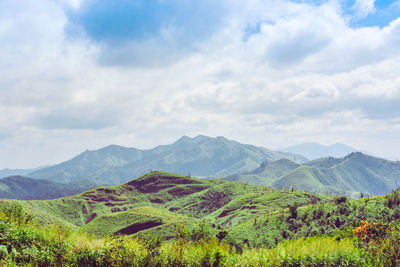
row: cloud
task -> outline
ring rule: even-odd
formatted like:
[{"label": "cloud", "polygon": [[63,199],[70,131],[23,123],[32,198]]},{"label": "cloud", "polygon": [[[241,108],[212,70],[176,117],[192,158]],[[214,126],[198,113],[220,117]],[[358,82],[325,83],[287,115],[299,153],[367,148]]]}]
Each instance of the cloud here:
[{"label": "cloud", "polygon": [[364,18],[368,16],[370,14],[375,12],[375,0],[356,0],[354,4],[353,8],[355,11],[355,13],[356,17],[360,18]]},{"label": "cloud", "polygon": [[96,130],[100,129],[114,126],[119,124],[118,111],[112,110],[107,110],[107,108],[100,108],[88,105],[86,106],[73,107],[61,109],[54,109],[47,113],[43,114],[38,114],[37,118],[33,120],[33,125],[46,129],[87,129]]},{"label": "cloud", "polygon": [[[348,143],[379,155],[393,156],[400,149],[396,144],[400,132],[398,103],[400,96],[400,25],[398,15],[383,26],[354,26],[348,16],[356,17],[355,13],[345,15],[339,1],[245,1],[139,1],[61,0],[55,1],[5,0],[0,2],[0,112],[7,115],[0,116],[0,167],[31,167],[64,160],[86,149],[93,149],[113,143],[144,148],[173,141],[182,135],[204,134],[214,136],[223,135],[242,142],[256,144],[274,148],[307,141]],[[368,18],[381,12],[377,2],[375,14],[369,13]]]},{"label": "cloud", "polygon": [[67,33],[73,36],[76,32],[82,30],[91,41],[98,44],[100,48],[99,63],[106,65],[140,66],[169,64],[173,62],[183,54],[184,55],[196,49],[197,43],[205,40],[214,34],[222,24],[223,18],[222,12],[224,11],[222,2],[209,0],[199,1],[171,0],[167,1],[149,0],[134,1],[130,0],[113,1],[101,0],[87,0],[80,3],[79,8],[68,9],[66,13],[70,22],[67,26]]},{"label": "cloud", "polygon": [[[276,25],[263,27],[262,34],[268,39],[273,40],[266,46],[266,56],[268,63],[275,67],[282,67],[300,62],[308,56],[319,51],[329,43],[329,38],[313,31],[313,29],[304,24],[298,24],[298,21],[292,21],[287,25]],[[293,30],[293,26],[297,25],[305,26],[303,29]],[[290,31],[285,31],[285,29],[290,29]]]}]

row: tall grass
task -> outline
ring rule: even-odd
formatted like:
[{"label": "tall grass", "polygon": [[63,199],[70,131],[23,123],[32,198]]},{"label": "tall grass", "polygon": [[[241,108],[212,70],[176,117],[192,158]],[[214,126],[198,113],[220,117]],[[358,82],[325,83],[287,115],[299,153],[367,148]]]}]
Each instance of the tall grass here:
[{"label": "tall grass", "polygon": [[236,251],[235,247],[220,241],[214,237],[208,236],[194,240],[186,233],[182,227],[177,229],[176,239],[168,241],[156,236],[149,236],[141,238],[134,238],[126,236],[111,236],[100,238],[81,232],[74,231],[58,225],[41,225],[32,220],[30,215],[17,205],[9,203],[0,207],[0,266],[211,266],[359,266],[382,265],[393,263],[397,264],[398,250],[392,250],[399,245],[400,229],[396,227],[388,228],[392,231],[364,242],[365,239],[357,240],[356,236],[344,235],[340,236],[316,236],[305,238],[286,240],[279,243],[273,248],[249,248],[245,246],[242,251]]}]

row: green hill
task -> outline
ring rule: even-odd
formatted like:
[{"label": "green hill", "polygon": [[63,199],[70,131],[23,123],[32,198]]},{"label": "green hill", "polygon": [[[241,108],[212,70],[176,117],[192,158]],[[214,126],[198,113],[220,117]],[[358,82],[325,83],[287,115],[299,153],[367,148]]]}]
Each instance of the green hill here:
[{"label": "green hill", "polygon": [[91,181],[85,180],[68,184],[58,183],[53,181],[38,179],[34,179],[26,177],[18,176],[5,177],[7,178],[0,179],[0,199],[17,199],[26,200],[53,199],[62,197],[67,196],[74,195],[87,190],[94,187],[99,185]]},{"label": "green hill", "polygon": [[262,185],[269,185],[273,183],[277,179],[295,169],[300,165],[294,162],[287,159],[279,159],[281,160],[267,162],[269,161],[263,162],[258,168],[252,171],[242,174],[235,174],[224,178],[225,180],[232,181],[244,182],[249,184]]},{"label": "green hill", "polygon": [[[345,196],[318,195],[295,190],[283,191],[265,187],[221,180],[204,180],[163,172],[151,172],[130,182],[116,186],[95,188],[77,195],[51,200],[14,201],[0,200],[0,265],[81,266],[283,266],[340,266],[344,264],[352,266],[384,266],[400,262],[396,253],[399,244],[400,192],[395,191],[388,195],[349,201]],[[312,174],[314,167],[300,166],[308,174]],[[361,224],[357,231],[352,231]]]},{"label": "green hill", "polygon": [[23,202],[24,206],[44,222],[56,222],[99,235],[120,233],[138,235],[157,233],[169,238],[173,237],[177,226],[183,223],[189,230],[194,229],[203,222],[216,234],[224,229],[228,229],[259,216],[270,216],[292,205],[305,205],[318,202],[322,198],[305,192],[276,191],[270,187],[258,186],[220,180],[204,180],[163,172],[152,172],[130,182],[116,186],[95,188],[77,195],[53,200]]},{"label": "green hill", "polygon": [[253,184],[269,186],[279,189],[288,189],[295,188],[299,190],[304,190],[312,192],[327,193],[341,193],[345,192],[352,197],[357,197],[362,193],[366,195],[380,195],[387,194],[400,186],[400,163],[377,158],[363,154],[359,152],[354,152],[343,158],[332,158],[334,157],[323,158],[308,162],[301,165],[290,161],[286,159],[265,163],[253,171],[242,174],[237,174],[223,178],[230,181],[238,181]]},{"label": "green hill", "polygon": [[283,158],[287,158],[303,162],[307,161],[304,157],[284,152],[278,152],[255,146],[242,144],[222,137],[213,138],[204,136],[199,136],[192,138],[184,136],[171,145],[165,145],[147,150],[142,150],[112,145],[95,151],[86,151],[72,159],[54,166],[33,172],[29,176],[35,178],[48,179],[65,183],[82,179],[88,179],[109,184],[119,184],[133,179],[154,169],[171,172],[185,174],[190,173],[195,176],[202,177],[212,176],[217,177],[249,171],[257,167],[265,160],[271,161]]}]

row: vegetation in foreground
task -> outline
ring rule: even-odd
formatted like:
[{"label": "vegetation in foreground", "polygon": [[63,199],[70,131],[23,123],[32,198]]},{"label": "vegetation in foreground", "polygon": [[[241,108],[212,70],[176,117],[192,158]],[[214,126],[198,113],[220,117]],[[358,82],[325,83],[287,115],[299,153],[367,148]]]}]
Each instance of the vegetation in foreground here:
[{"label": "vegetation in foreground", "polygon": [[[251,248],[247,245],[236,247],[223,239],[219,241],[204,225],[189,232],[182,224],[175,229],[175,238],[167,241],[158,235],[149,235],[145,237],[135,237],[115,235],[100,238],[93,235],[56,224],[43,224],[26,211],[18,202],[9,201],[2,204],[0,211],[0,265],[13,266],[328,266],[394,266],[400,264],[400,224],[396,223],[360,221],[358,227],[346,229],[338,232],[334,235],[318,235],[305,238],[289,239],[280,242],[272,248],[262,246],[258,248]],[[395,192],[386,198],[387,204],[392,205],[398,201],[399,192]]]},{"label": "vegetation in foreground", "polygon": [[346,263],[356,265],[367,263],[362,250],[356,246],[354,240],[350,238],[318,237],[295,240],[288,240],[271,249],[262,248],[258,249],[251,249],[245,248],[239,253],[235,248],[224,242],[220,242],[214,237],[205,235],[197,239],[188,233],[181,227],[176,230],[176,239],[172,241],[162,241],[159,237],[135,238],[124,236],[111,236],[103,238],[95,238],[87,234],[72,231],[56,225],[50,225],[42,226],[33,221],[31,216],[25,212],[20,205],[14,203],[2,206],[0,216],[0,264],[5,265],[59,266],[63,265],[80,266],[245,266],[272,265],[276,266],[302,264],[337,264]]},{"label": "vegetation in foreground", "polygon": [[349,201],[345,196],[322,196],[294,190],[277,191],[270,188],[216,180],[201,180],[169,173],[153,172],[131,182],[118,186],[97,188],[72,197],[42,201],[20,201],[0,200],[0,265],[35,266],[217,266],[316,266],[326,265],[375,266],[398,264],[400,241],[400,191],[395,191],[388,195]]}]

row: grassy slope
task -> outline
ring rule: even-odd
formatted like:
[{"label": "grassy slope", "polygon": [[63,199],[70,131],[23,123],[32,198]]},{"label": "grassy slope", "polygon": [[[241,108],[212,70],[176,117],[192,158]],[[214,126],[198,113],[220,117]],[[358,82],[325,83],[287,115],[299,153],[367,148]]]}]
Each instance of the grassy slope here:
[{"label": "grassy slope", "polygon": [[372,157],[359,153],[353,153],[343,158],[333,158],[331,157],[318,159],[301,165],[299,165],[286,159],[268,163],[263,165],[251,172],[231,176],[223,179],[261,185],[271,186],[278,189],[288,189],[295,188],[299,190],[304,190],[321,193],[339,193],[346,192],[350,197],[354,198],[359,196],[361,192],[367,195],[381,195],[390,193],[390,191],[400,186],[400,163]]},{"label": "grassy slope", "polygon": [[[79,195],[55,200],[41,201],[19,201],[36,216],[49,216],[42,221],[58,221],[77,229],[101,236],[115,233],[139,235],[159,234],[164,239],[178,237],[178,242],[165,244],[165,246],[177,246],[167,252],[159,251],[160,260],[173,255],[172,251],[186,247],[192,251],[185,255],[192,260],[197,258],[189,256],[195,253],[206,253],[199,258],[206,257],[211,247],[215,248],[218,244],[201,243],[199,248],[193,248],[199,236],[225,236],[223,240],[240,251],[244,250],[239,262],[245,263],[248,256],[248,265],[266,264],[277,259],[276,266],[283,265],[287,260],[291,261],[295,258],[305,262],[329,263],[338,251],[349,252],[347,260],[352,259],[356,250],[357,259],[362,256],[350,240],[331,236],[340,234],[347,238],[353,232],[340,232],[345,228],[358,226],[362,220],[389,222],[400,221],[400,192],[396,191],[387,196],[379,196],[349,201],[344,197],[319,196],[301,191],[277,191],[270,188],[216,180],[200,180],[162,172],[152,172],[138,179],[123,185],[90,190]],[[11,242],[17,242],[11,235],[14,230],[0,223],[5,238],[10,238]],[[73,248],[76,253],[83,253],[82,258],[97,257],[101,261],[101,254],[86,255],[85,249]],[[302,258],[303,254],[315,258],[315,246],[322,248],[319,260],[312,258]],[[151,238],[143,239],[149,251],[153,251]],[[190,241],[183,246],[179,238],[186,237],[188,233]],[[292,251],[293,247],[300,248],[302,252],[297,254]],[[97,243],[90,243],[87,248],[92,251]],[[185,230],[177,231],[177,227],[183,223]],[[246,247],[259,248],[255,250],[246,250]],[[76,245],[83,246],[80,241],[74,241]],[[0,212],[0,221],[6,217]],[[16,230],[16,235],[20,238],[20,230]],[[326,242],[332,249],[322,246]],[[26,253],[24,247],[16,247]],[[301,238],[318,236],[307,240]],[[291,241],[283,241],[292,238],[298,239]],[[215,260],[223,254],[215,255]],[[11,203],[10,199],[1,202]],[[92,242],[110,242],[106,240]],[[136,254],[131,259],[140,256]],[[69,258],[74,261],[79,259]]]},{"label": "grassy slope", "polygon": [[311,203],[319,198],[311,194],[303,192],[276,191],[269,187],[257,186],[221,180],[201,180],[163,172],[152,172],[130,182],[117,186],[95,188],[75,196],[52,200],[21,202],[45,222],[52,222],[56,221],[99,235],[115,233],[125,228],[124,234],[160,233],[168,238],[174,236],[176,227],[180,224],[185,224],[189,230],[193,229],[202,222],[211,227],[211,231],[216,233],[233,227],[260,216],[270,216],[295,203],[303,205]]},{"label": "grassy slope", "polygon": [[78,195],[54,200],[20,202],[34,214],[46,222],[57,222],[98,235],[121,233],[131,235],[158,234],[168,239],[174,237],[179,225],[184,224],[188,232],[198,231],[200,225],[204,224],[212,235],[225,234],[228,241],[237,244],[247,243],[251,246],[267,245],[272,246],[278,242],[290,237],[298,237],[335,232],[347,226],[356,226],[361,220],[371,218],[375,220],[380,218],[395,219],[400,216],[400,211],[397,206],[389,208],[385,206],[386,197],[376,197],[351,201],[336,202],[338,197],[319,195],[298,191],[278,191],[268,187],[250,185],[220,180],[201,180],[163,172],[152,172],[130,182],[117,186],[96,188]]},{"label": "grassy slope", "polygon": [[254,170],[243,174],[237,174],[224,178],[225,180],[232,181],[236,181],[243,182],[251,184],[268,186],[272,184],[277,179],[289,173],[293,170],[297,168],[299,164],[287,159],[281,159],[275,161],[265,162],[261,164],[261,166]]},{"label": "grassy slope", "polygon": [[[5,266],[299,266],[303,265],[310,266],[337,266],[345,264],[349,266],[370,266],[372,262],[379,266],[392,262],[396,263],[396,253],[387,253],[398,246],[398,234],[392,235],[391,247],[378,257],[365,253],[363,249],[357,248],[354,238],[349,237],[339,238],[326,236],[284,241],[272,249],[266,248],[250,249],[245,246],[238,250],[224,242],[219,242],[216,238],[204,236],[199,239],[187,236],[181,230],[176,240],[166,242],[156,237],[142,238],[113,237],[95,238],[82,232],[76,232],[54,225],[41,225],[31,220],[30,216],[18,205],[11,203],[3,203],[0,207],[0,265]],[[391,239],[387,239],[379,245],[387,243]]]}]

